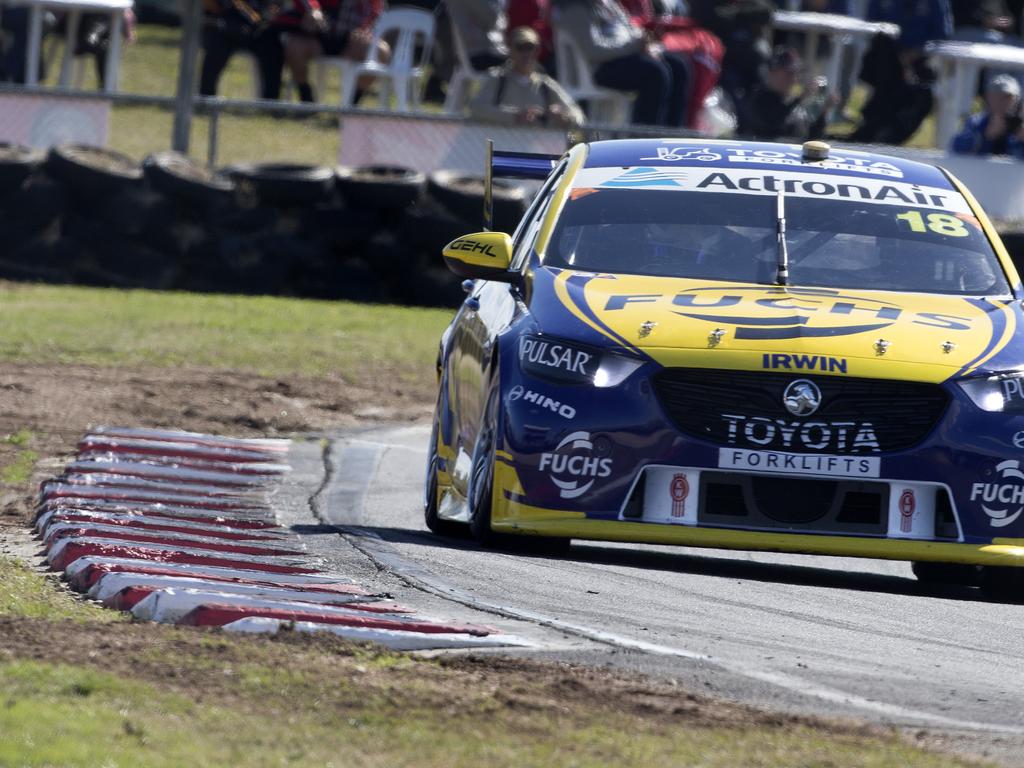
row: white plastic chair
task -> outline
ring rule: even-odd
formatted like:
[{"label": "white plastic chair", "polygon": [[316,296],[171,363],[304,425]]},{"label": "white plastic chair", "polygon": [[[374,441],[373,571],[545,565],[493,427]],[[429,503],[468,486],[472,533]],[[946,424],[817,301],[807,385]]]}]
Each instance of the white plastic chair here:
[{"label": "white plastic chair", "polygon": [[[435,19],[432,13],[418,8],[396,8],[384,12],[375,22],[372,39],[365,62],[355,62],[339,57],[322,57],[317,60],[317,72],[318,90],[322,95],[325,91],[328,68],[338,68],[341,84],[341,106],[350,106],[354,103],[357,79],[366,74],[387,81],[387,88],[381,91],[382,106],[386,107],[391,91],[395,93],[397,110],[405,112],[420,107],[422,92],[421,83],[425,65],[429,62],[434,37]],[[386,64],[377,59],[380,40],[395,35],[392,45],[392,59]],[[420,55],[416,56],[417,45],[421,46]]]},{"label": "white plastic chair", "polygon": [[459,113],[467,100],[469,86],[483,82],[487,77],[486,73],[475,70],[470,62],[468,53],[456,25],[452,24],[452,42],[456,57],[456,65],[449,81],[444,107],[446,113]]},{"label": "white plastic chair", "polygon": [[632,102],[632,96],[624,92],[600,87],[594,83],[589,65],[575,40],[568,34],[555,28],[554,33],[554,42],[556,54],[558,81],[563,87],[577,102],[586,100],[592,121],[602,119],[610,125],[629,125]]}]

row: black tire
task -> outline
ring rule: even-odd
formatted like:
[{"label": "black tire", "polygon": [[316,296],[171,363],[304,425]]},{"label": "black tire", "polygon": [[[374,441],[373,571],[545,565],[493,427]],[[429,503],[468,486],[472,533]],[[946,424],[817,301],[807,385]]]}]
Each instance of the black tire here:
[{"label": "black tire", "polygon": [[1002,567],[985,566],[980,568],[980,585],[983,593],[990,599],[1010,603],[1024,603],[1024,568],[1008,566]]},{"label": "black tire", "polygon": [[491,527],[491,515],[493,503],[493,488],[495,457],[495,428],[499,398],[498,387],[493,386],[483,416],[483,425],[476,442],[470,472],[470,484],[468,490],[470,514],[470,532],[473,538],[484,547],[510,549],[526,552],[548,554],[561,554],[567,551],[571,543],[571,539],[541,536],[504,534],[493,531]]},{"label": "black tire", "polygon": [[0,143],[0,197],[19,191],[26,182],[42,164],[44,157],[43,153],[25,146],[5,143]]},{"label": "black tire", "polygon": [[221,170],[235,181],[240,191],[252,191],[261,203],[283,206],[303,206],[321,202],[331,197],[335,189],[335,174],[333,169],[321,166],[278,163],[240,164],[227,167]]},{"label": "black tire", "polygon": [[168,229],[174,225],[176,218],[176,206],[159,193],[145,188],[118,191],[111,194],[94,196],[90,199],[79,200],[65,215],[65,232],[68,232],[68,221],[77,217],[89,220],[100,233],[102,239],[115,239],[136,238],[143,244],[156,246],[166,235]]},{"label": "black tire", "polygon": [[113,238],[107,241],[106,247],[86,250],[75,267],[76,282],[103,287],[166,289],[172,287],[176,280],[178,269],[176,262],[165,254],[141,244],[127,240]]},{"label": "black tire", "polygon": [[233,196],[235,185],[231,178],[205,168],[181,153],[166,151],[152,154],[146,157],[143,163],[144,176],[150,187],[169,198],[203,206],[210,205],[221,205],[227,203]]},{"label": "black tire", "polygon": [[41,174],[37,174],[29,178],[18,192],[7,197],[0,206],[0,230],[3,234],[4,245],[7,250],[19,244],[47,234],[57,235],[60,219],[68,207],[68,196],[64,185]]},{"label": "black tire", "polygon": [[298,295],[310,298],[354,301],[364,303],[378,303],[384,301],[387,296],[387,292],[383,284],[371,271],[366,264],[354,259],[339,260],[331,254],[326,254],[314,261],[307,261],[295,268],[296,273],[292,283],[293,290]]},{"label": "black tire", "polygon": [[436,412],[428,449],[428,457],[424,489],[424,522],[428,529],[436,535],[452,538],[464,538],[468,530],[466,525],[456,522],[442,519],[438,516],[437,493],[437,464],[438,460],[437,445],[438,424],[437,424]]},{"label": "black tire", "polygon": [[399,228],[403,242],[416,250],[424,251],[432,256],[432,264],[437,266],[444,265],[441,253],[445,245],[457,238],[475,231],[479,228],[479,220],[469,221],[453,214],[439,202],[427,196],[414,205],[402,212]]},{"label": "black tire", "polygon": [[424,192],[426,179],[424,174],[404,167],[387,165],[371,165],[351,169],[342,167],[336,168],[336,183],[341,194],[349,204],[359,204],[386,210],[397,210],[406,208],[419,200]]},{"label": "black tire", "polygon": [[355,255],[371,238],[375,231],[374,221],[370,221],[348,208],[327,202],[308,207],[301,212],[302,220],[300,228],[304,235],[316,240],[340,256]]},{"label": "black tire", "polygon": [[958,585],[977,586],[979,579],[978,567],[965,564],[916,561],[911,564],[915,576],[921,583],[933,585]]},{"label": "black tire", "polygon": [[496,424],[498,405],[498,387],[493,385],[482,416],[482,425],[478,434],[472,459],[467,497],[470,515],[469,529],[472,536],[481,546],[492,547],[506,545],[509,537],[495,532],[491,529],[491,518],[493,502],[493,483],[494,477]]},{"label": "black tire", "polygon": [[123,189],[137,187],[142,179],[142,169],[138,162],[118,152],[102,148],[79,145],[62,145],[51,148],[47,156],[46,165],[47,172],[53,177],[64,182],[75,192],[85,196],[111,193]]},{"label": "black tire", "polygon": [[0,277],[12,280],[38,281],[56,284],[73,282],[75,265],[80,256],[80,249],[77,244],[66,238],[41,238],[30,241],[15,248],[0,250]]},{"label": "black tire", "polygon": [[402,276],[403,282],[395,287],[404,302],[418,306],[431,307],[458,308],[466,297],[461,285],[462,279],[455,275],[443,266],[437,266],[433,264],[437,257],[431,258],[429,254],[420,254],[416,267],[409,270]]},{"label": "black tire", "polygon": [[[455,215],[469,222],[483,222],[484,180],[480,177],[439,170],[428,177],[428,189],[431,195]],[[526,211],[528,203],[524,187],[505,180],[497,179],[492,184],[492,201],[494,217],[494,231],[513,231]]]}]

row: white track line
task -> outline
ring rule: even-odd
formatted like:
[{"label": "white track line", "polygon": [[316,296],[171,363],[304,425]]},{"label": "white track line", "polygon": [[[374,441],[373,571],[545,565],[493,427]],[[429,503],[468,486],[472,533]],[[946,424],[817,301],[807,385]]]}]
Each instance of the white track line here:
[{"label": "white track line", "polygon": [[392,572],[411,586],[463,605],[509,618],[524,620],[608,645],[663,656],[668,656],[710,663],[730,673],[768,683],[799,694],[871,712],[877,715],[924,723],[950,730],[969,730],[1024,735],[1024,727],[961,720],[862,697],[784,673],[768,671],[690,650],[648,642],[590,627],[570,623],[532,611],[487,601],[463,591],[417,564],[402,557],[375,534],[354,528],[342,527],[347,539],[374,562]]}]

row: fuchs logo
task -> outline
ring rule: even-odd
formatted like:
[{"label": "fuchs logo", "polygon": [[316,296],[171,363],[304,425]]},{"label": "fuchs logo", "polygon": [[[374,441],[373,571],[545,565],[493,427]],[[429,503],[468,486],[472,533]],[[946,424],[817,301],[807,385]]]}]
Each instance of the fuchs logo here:
[{"label": "fuchs logo", "polygon": [[520,385],[516,385],[509,392],[509,402],[515,402],[521,399],[557,414],[568,420],[574,419],[577,410],[568,404],[564,404],[540,393],[531,390],[527,390]]},{"label": "fuchs logo", "polygon": [[901,532],[906,533],[911,533],[913,526],[913,518],[916,507],[916,502],[913,490],[909,489],[904,489],[900,496],[898,503],[898,507],[901,515],[900,528]]},{"label": "fuchs logo", "polygon": [[745,443],[764,448],[787,449],[791,448],[840,453],[877,452],[881,450],[873,424],[866,422],[789,421],[764,417],[750,417],[732,414],[723,414],[722,418],[728,423],[727,439],[730,444]]},{"label": "fuchs logo", "polygon": [[678,473],[673,475],[670,485],[670,495],[672,500],[671,517],[683,517],[685,513],[685,502],[689,492],[689,484],[685,475],[686,474]]},{"label": "fuchs logo", "polygon": [[910,313],[893,303],[856,296],[848,296],[830,289],[805,289],[791,288],[783,295],[765,288],[736,286],[727,288],[694,288],[675,294],[617,294],[606,297],[604,311],[611,312],[633,308],[646,312],[659,307],[683,318],[713,323],[717,326],[733,326],[731,336],[739,340],[781,340],[801,338],[827,338],[882,331],[902,319],[917,325],[949,331],[970,331],[971,318],[928,312]]},{"label": "fuchs logo", "polygon": [[607,477],[612,473],[612,459],[592,457],[594,447],[588,431],[578,431],[570,434],[561,441],[553,452],[541,454],[539,466],[540,471],[548,470],[551,481],[560,489],[560,498],[569,499],[578,498],[592,487],[596,479]]},{"label": "fuchs logo", "polygon": [[[982,501],[982,508],[989,517],[991,526],[998,528],[1006,527],[1015,521],[1024,511],[1024,474],[1020,470],[1020,462],[1016,460],[1006,460],[996,465],[998,481],[986,483],[973,483],[971,492],[970,501]],[[1011,512],[1015,506],[1016,510]]]}]

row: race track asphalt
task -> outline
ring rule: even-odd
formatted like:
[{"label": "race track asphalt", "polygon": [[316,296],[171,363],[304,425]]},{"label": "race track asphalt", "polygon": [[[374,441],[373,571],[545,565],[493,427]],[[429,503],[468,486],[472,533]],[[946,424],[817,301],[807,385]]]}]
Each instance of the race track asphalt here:
[{"label": "race track asphalt", "polygon": [[405,603],[418,598],[458,618],[488,622],[535,644],[531,650],[515,652],[572,662],[614,666],[676,680],[689,689],[792,712],[851,716],[916,731],[924,730],[963,752],[988,755],[1007,765],[1024,765],[1024,606],[986,601],[976,588],[925,588],[914,579],[909,564],[888,561],[576,542],[567,556],[539,556],[483,550],[467,540],[435,538],[423,525],[421,499],[428,426],[404,426],[333,435],[326,458],[327,478],[314,504],[322,526],[310,526],[312,549],[380,581]]}]

